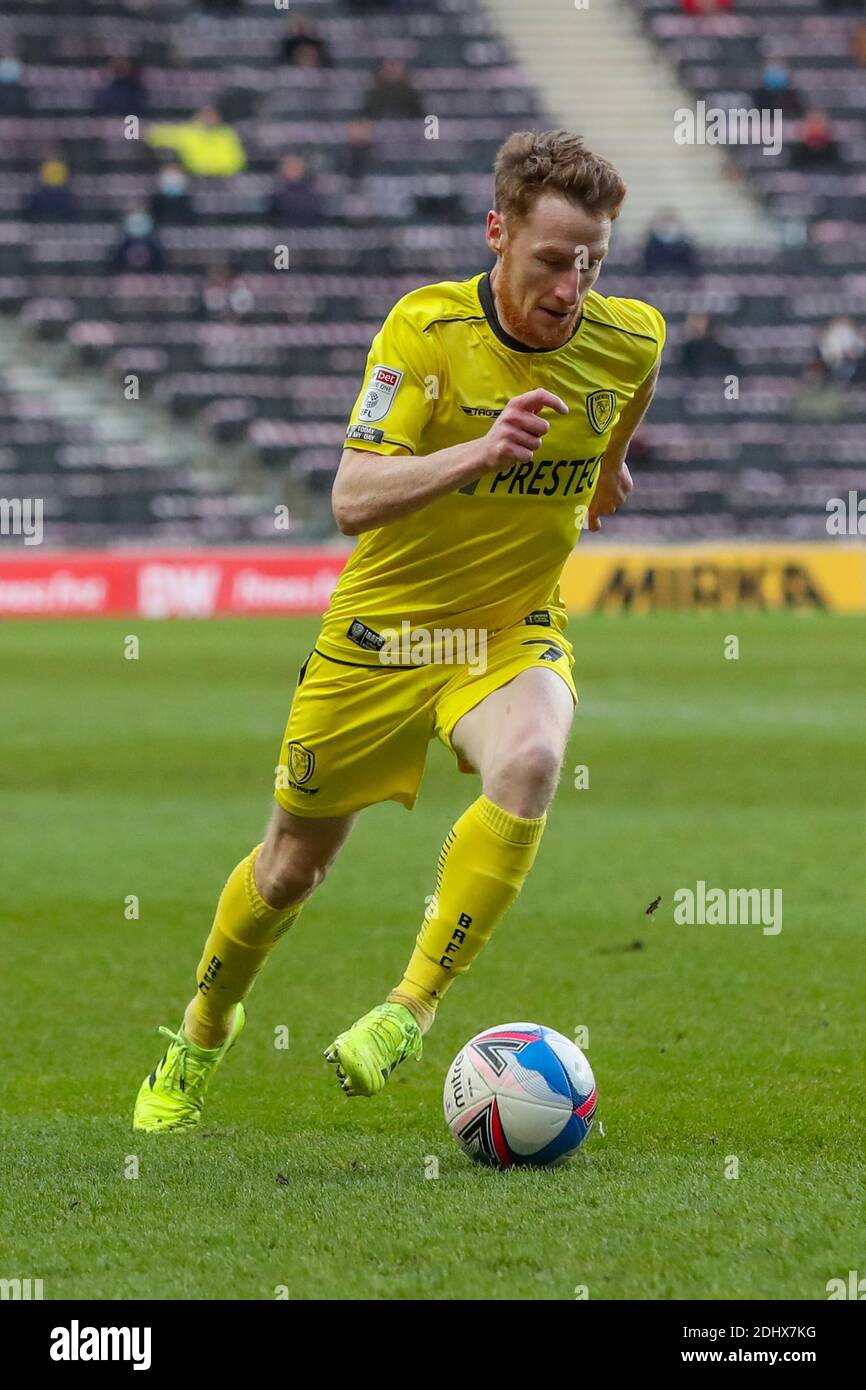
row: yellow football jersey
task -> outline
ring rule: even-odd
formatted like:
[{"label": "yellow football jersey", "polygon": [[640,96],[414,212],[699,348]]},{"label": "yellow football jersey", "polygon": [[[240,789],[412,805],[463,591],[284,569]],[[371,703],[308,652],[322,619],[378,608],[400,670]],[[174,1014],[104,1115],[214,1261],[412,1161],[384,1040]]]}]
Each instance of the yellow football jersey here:
[{"label": "yellow football jersey", "polygon": [[488,272],[465,281],[433,284],[409,293],[394,306],[371,346],[364,385],[353,410],[346,437],[346,447],[393,456],[393,467],[399,470],[403,450],[420,457],[483,436],[509,400],[539,386],[555,393],[570,407],[568,416],[546,411],[550,426],[531,463],[515,463],[430,503],[412,515],[363,534],[344,569],[323,620],[317,649],[338,660],[373,664],[383,629],[400,632],[406,620],[415,628],[470,628],[493,633],[545,608],[565,620],[557,585],[567,556],[576,543],[597,481],[601,459],[621,412],[656,363],[664,345],[665,324],[658,310],[640,301],[588,293],[576,331],[565,345],[555,350],[531,349],[511,337],[499,323]]}]

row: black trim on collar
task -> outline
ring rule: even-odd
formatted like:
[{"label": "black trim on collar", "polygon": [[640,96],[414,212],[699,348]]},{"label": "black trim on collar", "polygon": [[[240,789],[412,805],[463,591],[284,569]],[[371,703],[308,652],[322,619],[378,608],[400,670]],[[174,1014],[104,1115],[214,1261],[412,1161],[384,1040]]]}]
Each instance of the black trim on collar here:
[{"label": "black trim on collar", "polygon": [[623,328],[619,325],[607,323],[584,315],[590,323],[624,333],[630,336],[638,337],[652,342],[658,346],[658,338],[650,334],[641,333]]},{"label": "black trim on collar", "polygon": [[486,319],[494,334],[505,346],[514,351],[530,354],[547,354],[561,351],[570,344],[579,331],[583,320],[583,313],[569,338],[560,347],[552,349],[535,348],[521,342],[506,331],[500,321],[496,311],[494,294],[488,270],[481,278],[478,284],[478,297]]}]

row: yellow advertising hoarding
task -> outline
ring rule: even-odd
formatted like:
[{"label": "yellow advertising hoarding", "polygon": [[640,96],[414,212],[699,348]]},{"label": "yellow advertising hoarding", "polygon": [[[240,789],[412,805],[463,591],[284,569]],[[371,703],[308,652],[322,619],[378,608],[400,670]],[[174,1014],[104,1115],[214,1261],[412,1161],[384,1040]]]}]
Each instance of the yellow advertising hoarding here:
[{"label": "yellow advertising hoarding", "polygon": [[866,546],[854,544],[804,543],[751,545],[727,543],[624,548],[595,544],[587,535],[569,558],[560,586],[567,611],[577,614],[593,612],[647,612],[657,610],[777,610],[808,609],[850,613],[866,613]]}]

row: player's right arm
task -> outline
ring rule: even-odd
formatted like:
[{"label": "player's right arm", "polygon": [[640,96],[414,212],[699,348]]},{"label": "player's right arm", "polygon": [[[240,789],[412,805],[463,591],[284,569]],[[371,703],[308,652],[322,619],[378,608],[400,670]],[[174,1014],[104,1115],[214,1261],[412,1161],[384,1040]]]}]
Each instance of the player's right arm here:
[{"label": "player's right arm", "polygon": [[398,445],[399,453],[381,454],[349,447],[344,449],[332,491],[332,508],[341,533],[354,536],[392,522],[420,510],[438,497],[457,490],[486,473],[502,470],[517,462],[529,462],[550,426],[540,413],[549,408],[565,414],[569,410],[559,397],[540,387],[511,400],[482,438],[458,444],[421,457],[410,454],[410,449]]}]

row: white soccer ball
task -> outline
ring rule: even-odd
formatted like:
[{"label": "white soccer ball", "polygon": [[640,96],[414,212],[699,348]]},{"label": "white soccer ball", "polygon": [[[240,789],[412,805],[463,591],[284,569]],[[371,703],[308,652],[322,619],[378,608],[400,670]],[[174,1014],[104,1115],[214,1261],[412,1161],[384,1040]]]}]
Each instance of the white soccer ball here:
[{"label": "white soccer ball", "polygon": [[471,1159],[501,1168],[520,1165],[557,1166],[571,1158],[585,1139],[594,1121],[598,1093],[588,1059],[572,1041],[551,1028],[532,1023],[511,1023],[488,1029],[471,1039],[455,1058],[446,1077],[443,1100],[446,1122],[456,1142]]}]

